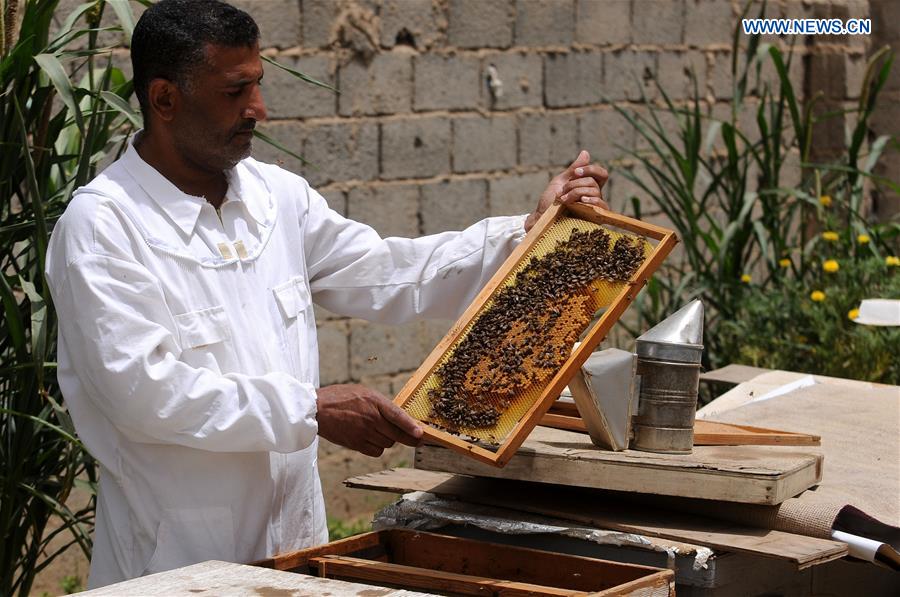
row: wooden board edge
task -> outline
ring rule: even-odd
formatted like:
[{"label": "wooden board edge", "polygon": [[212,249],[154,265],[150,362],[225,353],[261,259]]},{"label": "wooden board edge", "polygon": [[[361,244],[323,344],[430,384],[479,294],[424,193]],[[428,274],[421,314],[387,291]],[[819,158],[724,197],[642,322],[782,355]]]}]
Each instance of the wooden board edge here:
[{"label": "wooden board edge", "polygon": [[[646,464],[640,467],[648,471],[652,470],[656,476],[677,478],[680,485],[687,488],[684,492],[676,494],[652,490],[645,486],[636,487],[628,482],[634,474],[637,465],[609,460],[601,462],[607,470],[605,478],[620,480],[600,484],[587,477],[576,486],[580,487],[628,492],[639,492],[657,495],[674,495],[687,498],[721,500],[738,503],[775,506],[789,498],[797,495],[810,486],[796,492],[795,488],[815,478],[821,481],[821,459],[819,455],[808,454],[815,459],[784,473],[758,473],[746,472],[739,474],[726,471],[711,472],[703,467],[677,468]],[[509,470],[497,467],[471,470],[467,462],[446,463],[445,447],[429,445],[423,445],[416,449],[415,458],[416,468],[473,476],[481,476],[499,479],[528,480],[552,485],[561,483],[554,479],[526,479],[509,474]],[[724,486],[727,479],[740,479],[743,491],[738,496],[716,492],[711,494],[711,480],[721,481]],[[568,461],[566,455],[543,455],[543,469],[553,469],[552,461]],[[441,449],[445,452],[433,452]]]},{"label": "wooden board edge", "polygon": [[[821,446],[820,436],[795,432],[791,432],[731,424],[701,419],[696,419],[694,433],[694,446],[731,446],[746,445],[794,447],[799,446]],[[589,433],[582,417],[567,415],[547,411],[540,420],[539,425],[559,429],[584,433]],[[723,431],[703,431],[713,425],[737,429],[745,432],[728,433]],[[599,446],[605,449],[612,450],[611,446]],[[570,389],[576,394],[570,381]]]},{"label": "wooden board edge", "polygon": [[661,594],[654,591],[654,589],[666,588],[666,596],[674,597],[675,593],[675,574],[673,570],[660,570],[660,571],[648,576],[633,580],[605,590],[597,593],[591,593],[591,597],[626,597],[632,595],[636,595],[652,597]]},{"label": "wooden board edge", "polygon": [[[735,551],[792,562],[801,570],[812,566],[826,563],[847,556],[850,551],[845,543],[833,540],[782,531],[768,531],[786,535],[793,535],[821,543],[823,547],[819,550],[818,554],[807,557],[795,557],[767,552],[757,549],[743,548],[715,541],[702,541],[695,538],[687,538],[675,531],[669,533],[646,528],[638,524],[626,523],[620,524],[606,521],[597,527],[635,533],[651,537],[706,546],[725,551]],[[414,485],[410,483],[404,488],[397,488],[394,483],[389,490],[378,477],[397,469],[390,469],[376,473],[370,473],[351,478],[344,481],[348,486],[377,491],[388,491],[392,493],[406,493],[410,491],[423,491],[444,497],[501,508],[505,508],[539,515],[561,518],[566,517],[519,503],[519,507],[489,499],[479,499],[479,496],[441,491],[441,487],[457,479],[466,479],[466,475],[417,469],[398,469],[408,470],[421,479]],[[566,519],[585,524],[589,524],[586,520]],[[748,530],[758,528],[747,526]]]}]

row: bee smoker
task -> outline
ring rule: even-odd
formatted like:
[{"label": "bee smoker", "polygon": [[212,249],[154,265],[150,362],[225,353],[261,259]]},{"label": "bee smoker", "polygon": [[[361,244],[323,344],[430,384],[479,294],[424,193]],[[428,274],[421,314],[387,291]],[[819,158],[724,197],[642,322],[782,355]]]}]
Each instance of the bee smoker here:
[{"label": "bee smoker", "polygon": [[678,311],[637,339],[636,354],[612,348],[593,353],[569,382],[568,389],[593,443],[604,449],[618,451],[629,449],[666,453],[691,453],[693,444],[693,428],[696,410],[702,352],[703,306],[698,299]]},{"label": "bee smoker", "polygon": [[698,298],[673,314],[637,339],[636,344],[637,363],[636,368],[640,389],[637,412],[632,421],[633,438],[629,447],[637,450],[664,453],[691,453],[693,444],[693,428],[696,413],[702,352],[703,318],[703,306]]}]

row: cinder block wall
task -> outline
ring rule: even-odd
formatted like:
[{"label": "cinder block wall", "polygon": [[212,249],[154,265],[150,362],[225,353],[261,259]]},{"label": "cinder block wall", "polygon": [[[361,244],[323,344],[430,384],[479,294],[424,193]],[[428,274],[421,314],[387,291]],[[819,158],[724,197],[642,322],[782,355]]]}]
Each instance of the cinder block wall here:
[{"label": "cinder block wall", "polygon": [[[304,176],[321,191],[335,210],[370,224],[383,235],[414,236],[464,227],[486,216],[529,212],[550,176],[568,164],[583,147],[612,172],[607,194],[615,209],[625,209],[625,199],[637,190],[620,173],[631,164],[616,158],[639,142],[614,105],[641,111],[641,94],[656,100],[655,80],[680,101],[690,94],[688,70],[693,68],[707,104],[723,115],[731,106],[730,61],[732,31],[744,1],[718,0],[240,0],[235,3],[250,12],[261,25],[265,54],[341,89],[339,95],[303,84],[269,66],[263,88],[271,111],[264,130],[313,163],[307,167],[265,146],[257,146],[256,157],[278,161]],[[396,327],[379,326],[318,311],[323,384],[356,380],[395,395],[448,327],[448,322],[426,322]],[[849,105],[856,97],[871,38],[815,38],[799,42],[791,76],[798,90],[824,89],[831,105]],[[769,17],[869,17],[869,0],[770,1]],[[843,138],[842,124],[829,128],[827,147],[839,147]],[[644,201],[644,217],[665,224],[656,207]]]},{"label": "cinder block wall", "polygon": [[[643,111],[642,95],[657,101],[655,79],[677,101],[690,95],[688,71],[694,69],[706,107],[722,117],[730,111],[732,96],[730,77],[732,32],[745,0],[231,0],[258,20],[265,55],[341,89],[341,94],[304,84],[269,64],[263,85],[271,119],[261,128],[312,163],[308,167],[257,140],[255,157],[278,162],[307,178],[337,211],[372,225],[382,235],[415,236],[464,227],[488,215],[527,213],[552,175],[567,165],[583,147],[611,171],[606,194],[614,209],[626,210],[625,198],[641,193],[620,174],[633,164],[619,158],[623,148],[645,147],[614,107]],[[798,40],[790,77],[805,98],[820,90],[826,95],[821,109],[848,107],[856,102],[868,54],[882,45],[897,42],[898,0],[769,0],[767,16],[809,18],[873,18],[873,36],[809,36]],[[354,380],[375,387],[388,396],[395,394],[446,330],[449,322],[423,322],[391,328],[343,318],[318,310],[323,385]],[[872,124],[877,133],[897,133],[900,69],[895,67],[882,109]],[[819,155],[825,156],[843,147],[845,120],[834,120],[817,132]],[[874,207],[882,218],[900,210],[897,196],[875,194]],[[643,217],[666,225],[656,206],[642,198]],[[900,154],[889,158],[882,173],[898,178]],[[126,47],[118,49],[115,60],[130,72]],[[741,113],[745,129],[753,128],[754,110]],[[62,0],[61,16],[83,0]],[[117,41],[106,32],[105,44]],[[136,14],[143,8],[132,0]]]}]

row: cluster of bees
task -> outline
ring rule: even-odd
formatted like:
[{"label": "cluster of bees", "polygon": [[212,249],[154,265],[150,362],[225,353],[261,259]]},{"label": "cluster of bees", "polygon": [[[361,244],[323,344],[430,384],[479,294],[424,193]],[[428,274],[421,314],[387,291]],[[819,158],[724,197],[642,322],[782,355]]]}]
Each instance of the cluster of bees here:
[{"label": "cluster of bees", "polygon": [[499,290],[488,307],[482,311],[447,360],[435,370],[440,386],[428,390],[432,418],[451,431],[493,427],[512,401],[518,396],[555,375],[570,354],[571,347],[590,322],[598,305],[594,301],[592,284],[598,280],[617,282],[629,280],[645,259],[643,241],[638,238],[623,236],[612,242],[609,234],[600,227],[586,232],[574,228],[569,238],[556,244],[552,251],[541,257],[534,257],[515,276],[513,283]]}]

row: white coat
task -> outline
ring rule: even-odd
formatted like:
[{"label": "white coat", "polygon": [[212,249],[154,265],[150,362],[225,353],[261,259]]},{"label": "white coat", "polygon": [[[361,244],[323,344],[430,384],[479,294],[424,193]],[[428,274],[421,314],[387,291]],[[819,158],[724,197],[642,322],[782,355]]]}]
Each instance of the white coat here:
[{"label": "white coat", "polygon": [[412,239],[380,238],[372,228],[341,217],[300,177],[248,158],[229,172],[229,188],[220,216],[204,199],[186,195],[146,163],[131,146],[123,157],[77,193],[52,234],[46,271],[59,318],[59,383],[81,439],[102,466],[90,584],[92,588],[209,559],[245,562],[327,541],[326,519],[317,466],[316,389],[318,385],[318,352],[312,300],[333,312],[380,322],[398,323],[418,317],[452,318],[458,316],[524,235],[523,217],[488,218],[461,232]]}]

